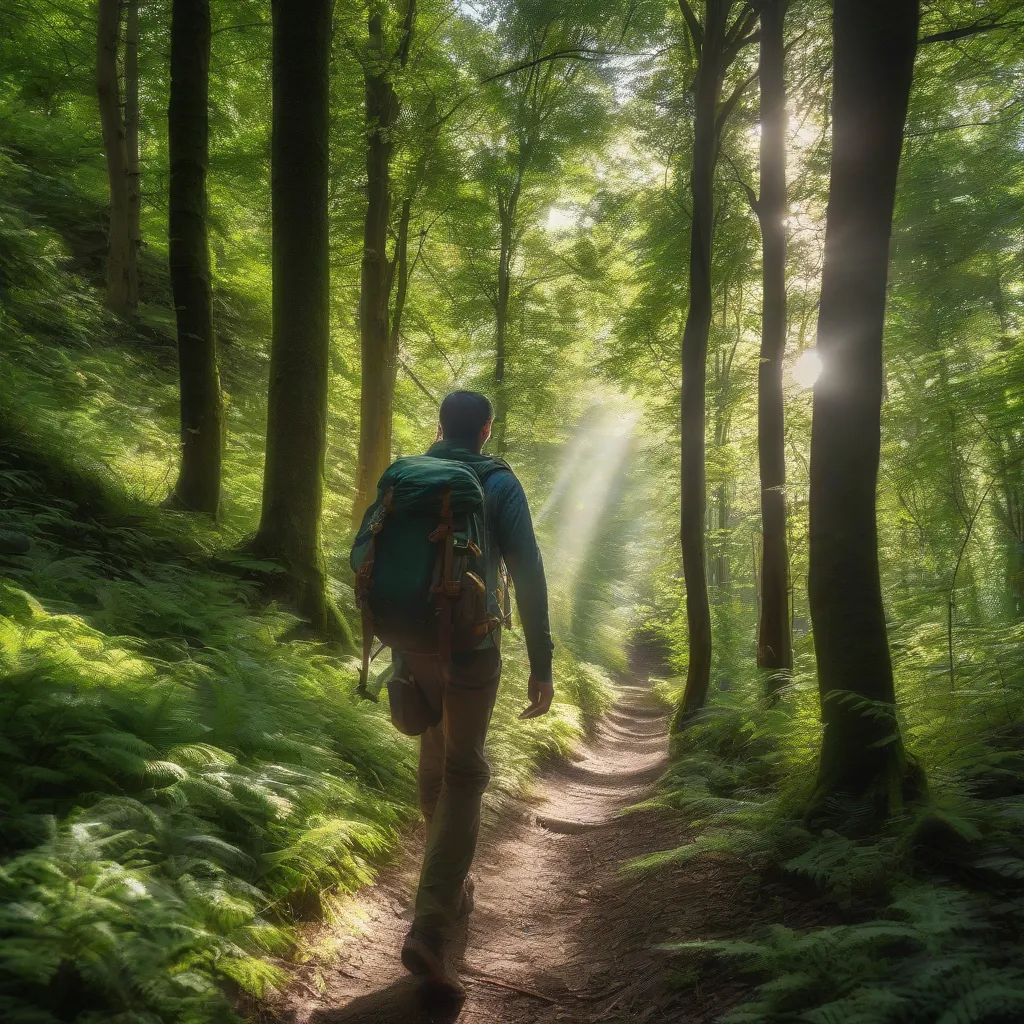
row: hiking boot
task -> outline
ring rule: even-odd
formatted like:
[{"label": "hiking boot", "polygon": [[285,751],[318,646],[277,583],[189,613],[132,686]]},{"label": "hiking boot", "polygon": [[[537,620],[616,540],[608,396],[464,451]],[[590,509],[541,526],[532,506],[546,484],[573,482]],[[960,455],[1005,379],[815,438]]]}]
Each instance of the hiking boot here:
[{"label": "hiking boot", "polygon": [[423,978],[430,986],[455,999],[465,999],[466,991],[458,975],[447,954],[444,942],[437,936],[413,928],[407,935],[402,948],[401,957],[402,963],[410,973]]}]

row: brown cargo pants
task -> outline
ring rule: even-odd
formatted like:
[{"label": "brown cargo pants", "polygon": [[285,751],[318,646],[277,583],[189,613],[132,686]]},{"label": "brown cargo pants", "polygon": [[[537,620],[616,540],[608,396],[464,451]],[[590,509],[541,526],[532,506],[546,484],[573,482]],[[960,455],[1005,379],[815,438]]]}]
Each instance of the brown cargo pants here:
[{"label": "brown cargo pants", "polygon": [[408,670],[433,709],[442,711],[441,721],[421,735],[418,770],[419,804],[427,824],[428,836],[416,900],[414,928],[442,935],[450,933],[459,916],[464,885],[474,857],[480,825],[482,798],[491,776],[484,754],[484,745],[496,698],[501,671],[501,656],[497,647],[453,654],[449,680],[443,681],[435,658],[404,654]]}]

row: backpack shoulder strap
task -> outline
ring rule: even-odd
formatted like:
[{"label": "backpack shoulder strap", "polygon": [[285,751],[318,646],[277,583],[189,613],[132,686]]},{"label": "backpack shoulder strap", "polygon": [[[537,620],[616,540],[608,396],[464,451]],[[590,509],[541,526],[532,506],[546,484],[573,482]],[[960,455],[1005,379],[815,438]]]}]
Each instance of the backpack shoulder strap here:
[{"label": "backpack shoulder strap", "polygon": [[496,473],[502,471],[513,472],[509,463],[502,458],[496,457],[489,457],[489,462],[473,466],[477,473],[482,483]]},{"label": "backpack shoulder strap", "polygon": [[[500,619],[501,625],[507,628],[512,628],[513,622],[511,596],[511,583],[508,572],[503,559],[499,555],[498,566],[498,587],[496,595],[500,612]],[[492,476],[500,472],[514,473],[509,463],[501,457],[491,456],[488,462],[473,466],[476,470],[482,485]]]}]

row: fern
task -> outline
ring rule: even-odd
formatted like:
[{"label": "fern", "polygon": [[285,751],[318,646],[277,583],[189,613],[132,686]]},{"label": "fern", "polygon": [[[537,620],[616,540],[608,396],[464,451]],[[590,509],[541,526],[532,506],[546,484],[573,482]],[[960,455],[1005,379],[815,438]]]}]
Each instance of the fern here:
[{"label": "fern", "polygon": [[707,954],[737,962],[744,970],[764,977],[754,998],[721,1018],[728,1024],[798,1020],[814,1024],[868,1024],[977,1024],[1015,1020],[1024,999],[1024,972],[1011,957],[994,965],[983,901],[934,885],[912,885],[890,905],[888,918],[800,933],[777,926],[767,929],[759,939],[745,942],[711,941],[682,943],[667,947],[680,955]]}]

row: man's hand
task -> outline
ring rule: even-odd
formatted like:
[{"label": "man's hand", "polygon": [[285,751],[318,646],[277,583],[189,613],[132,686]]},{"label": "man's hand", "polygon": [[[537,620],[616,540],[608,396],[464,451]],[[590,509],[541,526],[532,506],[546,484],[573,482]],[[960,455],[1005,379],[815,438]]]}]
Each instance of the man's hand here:
[{"label": "man's hand", "polygon": [[553,681],[543,681],[539,680],[531,674],[528,686],[528,697],[531,703],[519,716],[520,720],[532,719],[546,714],[550,709],[554,695]]}]

